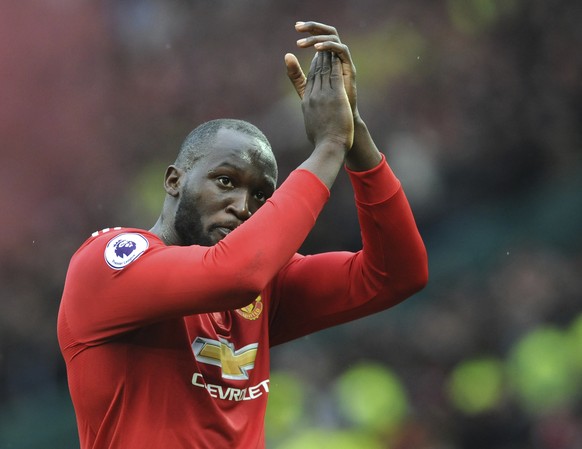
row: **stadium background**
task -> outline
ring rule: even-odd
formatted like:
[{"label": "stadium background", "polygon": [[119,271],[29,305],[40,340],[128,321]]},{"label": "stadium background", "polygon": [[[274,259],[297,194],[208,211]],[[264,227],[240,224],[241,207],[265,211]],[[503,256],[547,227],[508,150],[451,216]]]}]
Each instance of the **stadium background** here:
[{"label": "stadium background", "polygon": [[[314,19],[336,25],[352,50],[358,69],[360,111],[404,184],[429,251],[431,280],[427,290],[387,312],[274,349],[272,391],[268,422],[269,448],[564,449],[582,447],[582,238],[582,27],[582,2],[541,0],[275,1],[257,0],[169,1],[139,0],[80,2],[68,0],[0,2],[0,205],[3,217],[0,244],[0,449],[78,448],[75,424],[55,334],[56,315],[68,258],[93,230],[116,225],[151,227],[161,204],[161,180],[183,137],[198,123],[218,116],[248,119],[266,132],[280,160],[281,180],[310,151],[303,132],[299,103],[284,73],[283,54],[295,50],[294,21]],[[342,175],[315,230],[303,247],[303,252],[358,248],[359,236],[347,180]],[[312,57],[309,51],[298,53],[304,64]]]}]

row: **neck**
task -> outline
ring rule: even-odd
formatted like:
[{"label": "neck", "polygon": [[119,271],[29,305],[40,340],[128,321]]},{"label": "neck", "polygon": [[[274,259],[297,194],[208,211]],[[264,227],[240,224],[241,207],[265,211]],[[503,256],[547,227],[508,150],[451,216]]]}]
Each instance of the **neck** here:
[{"label": "neck", "polygon": [[177,241],[175,237],[175,232],[169,229],[168,222],[164,220],[163,216],[160,216],[154,225],[150,230],[150,232],[156,235],[167,245],[175,245]]}]

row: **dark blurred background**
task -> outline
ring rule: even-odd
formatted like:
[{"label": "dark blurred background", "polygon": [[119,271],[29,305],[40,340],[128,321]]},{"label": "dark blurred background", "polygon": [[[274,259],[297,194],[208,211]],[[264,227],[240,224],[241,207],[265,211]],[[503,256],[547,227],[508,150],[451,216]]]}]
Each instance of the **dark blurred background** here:
[{"label": "dark blurred background", "polygon": [[[262,128],[280,159],[280,181],[309,153],[298,100],[285,74],[283,55],[292,50],[307,67],[313,51],[296,51],[295,20],[317,20],[335,25],[350,48],[358,68],[359,108],[378,144],[403,183],[429,251],[431,281],[425,291],[386,312],[273,349],[272,389],[268,420],[268,448],[567,449],[582,447],[582,115],[582,2],[554,0],[410,0],[406,1],[126,0],[93,2],[65,0],[0,1],[0,204],[2,216],[0,250],[0,449],[78,448],[75,422],[55,333],[56,316],[68,261],[73,252],[93,231],[110,226],[152,227],[161,206],[163,174],[186,134],[200,122],[219,117],[243,118]],[[360,242],[350,186],[343,174],[333,189],[331,199],[301,252],[359,248]]]}]

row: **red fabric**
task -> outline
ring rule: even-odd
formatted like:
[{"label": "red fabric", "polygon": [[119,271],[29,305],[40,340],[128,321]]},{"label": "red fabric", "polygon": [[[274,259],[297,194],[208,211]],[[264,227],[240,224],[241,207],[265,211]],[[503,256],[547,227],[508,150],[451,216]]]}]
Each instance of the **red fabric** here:
[{"label": "red fabric", "polygon": [[[67,367],[71,395],[76,412],[82,449],[209,448],[264,448],[264,416],[269,390],[269,346],[386,308],[409,296],[426,277],[425,251],[398,182],[384,162],[371,172],[350,174],[354,183],[365,250],[356,254],[341,252],[304,257],[295,253],[313,225],[330,192],[308,171],[296,170],[265,205],[246,222],[213,247],[169,247],[150,232],[133,229],[117,229],[100,232],[85,242],[71,260],[59,313],[58,336]],[[126,255],[110,256],[111,243],[125,239],[148,243],[144,253],[127,264]]]}]

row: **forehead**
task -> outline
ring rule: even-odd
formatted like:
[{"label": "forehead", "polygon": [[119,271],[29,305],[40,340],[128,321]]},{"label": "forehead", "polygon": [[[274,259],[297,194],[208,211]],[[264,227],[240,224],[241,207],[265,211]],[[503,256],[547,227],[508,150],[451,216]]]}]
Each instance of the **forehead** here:
[{"label": "forehead", "polygon": [[270,183],[275,184],[277,176],[277,167],[275,158],[270,148],[262,141],[252,136],[237,130],[222,128],[208,146],[207,150],[200,163],[208,170],[222,166],[231,166],[236,169],[251,172],[255,176],[265,177]]}]

